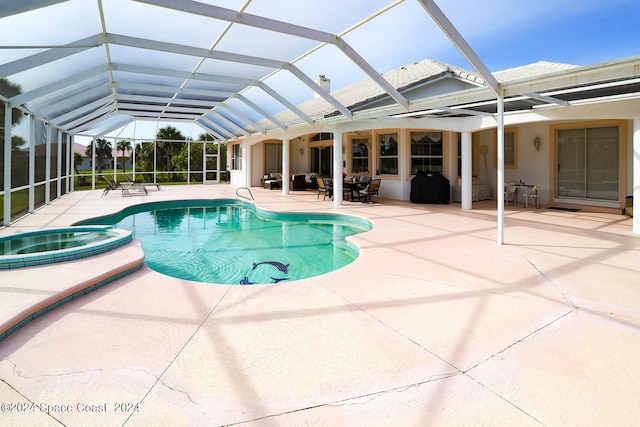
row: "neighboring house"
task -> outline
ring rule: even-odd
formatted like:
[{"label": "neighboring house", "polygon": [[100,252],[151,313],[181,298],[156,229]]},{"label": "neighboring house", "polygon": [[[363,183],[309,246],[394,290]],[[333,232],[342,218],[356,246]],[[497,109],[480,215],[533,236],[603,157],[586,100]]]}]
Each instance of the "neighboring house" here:
[{"label": "neighboring house", "polygon": [[[86,155],[87,146],[78,143],[74,143],[74,151],[82,156],[82,163],[76,166],[77,171],[90,171],[92,168],[92,163],[90,157]],[[102,169],[114,169],[114,157],[110,157],[102,160]],[[132,152],[126,150],[125,155],[124,167],[129,170],[133,167],[131,159],[132,157]],[[121,153],[118,150],[117,157],[118,168],[122,168],[123,162]],[[96,165],[96,171],[100,168]]]},{"label": "neighboring house", "polygon": [[[268,121],[259,123],[267,130],[266,135],[256,134],[241,138],[230,151],[234,157],[234,184],[257,186],[263,174],[270,172],[312,173],[359,175],[382,178],[380,196],[409,201],[411,180],[418,171],[440,171],[455,188],[460,184],[462,175],[469,174],[475,184],[489,186],[491,197],[495,199],[502,188],[497,188],[497,98],[476,73],[428,59],[398,68],[382,75],[409,101],[411,113],[406,111],[375,83],[369,79],[330,93],[353,113],[353,118],[344,117],[333,105],[321,98],[315,98],[297,107],[315,122],[312,126],[289,110],[273,117],[287,127],[284,131]],[[539,185],[541,203],[546,204],[578,205],[620,209],[624,207],[626,196],[633,192],[633,134],[640,126],[640,84],[637,80],[640,58],[631,58],[585,67],[544,61],[494,73],[504,92],[504,143],[505,179]],[[334,171],[334,147],[341,147],[342,171]],[[463,144],[470,144],[471,159],[462,159]],[[283,155],[283,141],[288,141],[288,154]],[[238,171],[248,166],[248,174]],[[241,182],[247,176],[251,182]]]}]

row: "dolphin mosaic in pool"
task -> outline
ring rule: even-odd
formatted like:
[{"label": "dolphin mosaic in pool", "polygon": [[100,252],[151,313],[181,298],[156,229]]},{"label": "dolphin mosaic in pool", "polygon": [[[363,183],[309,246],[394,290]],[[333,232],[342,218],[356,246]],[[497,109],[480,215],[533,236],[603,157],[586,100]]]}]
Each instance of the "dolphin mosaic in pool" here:
[{"label": "dolphin mosaic in pool", "polygon": [[255,270],[259,265],[267,264],[275,266],[276,268],[286,274],[288,273],[288,270],[289,264],[285,264],[275,261],[266,261],[258,263],[253,263],[253,268],[251,269]]},{"label": "dolphin mosaic in pool", "polygon": [[[288,274],[288,269],[290,264],[286,264],[276,261],[265,261],[263,262],[253,263],[252,271],[256,270],[256,268],[262,265],[275,267],[279,271]],[[247,274],[239,283],[242,285],[248,285],[255,284],[258,282],[252,282]],[[288,277],[278,277],[268,276],[274,283],[278,283],[287,280],[291,279]]]}]

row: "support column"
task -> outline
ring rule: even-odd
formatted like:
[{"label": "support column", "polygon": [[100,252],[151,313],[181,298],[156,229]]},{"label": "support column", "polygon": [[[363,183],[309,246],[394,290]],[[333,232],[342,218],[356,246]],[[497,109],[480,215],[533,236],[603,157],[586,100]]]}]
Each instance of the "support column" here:
[{"label": "support column", "polygon": [[252,164],[252,155],[251,157],[252,146],[246,142],[242,142],[242,147],[244,148],[245,154],[243,157],[244,164],[240,166],[244,169],[245,181],[244,186],[250,189],[252,182],[252,173],[250,165]]},{"label": "support column", "polygon": [[334,206],[339,206],[342,204],[343,188],[343,177],[342,175],[343,169],[342,146],[343,148],[342,133],[340,132],[334,132],[333,157],[333,198]]},{"label": "support column", "polygon": [[4,150],[4,163],[3,167],[4,181],[4,186],[3,221],[3,225],[8,226],[10,225],[11,217],[11,163],[12,160],[11,155],[11,144],[12,122],[12,106],[7,102],[5,102],[4,129],[4,147],[1,148]]},{"label": "support column", "polygon": [[497,182],[496,186],[497,196],[497,244],[502,245],[504,241],[504,98],[502,92],[501,92],[497,99],[497,167]]},{"label": "support column", "polygon": [[283,142],[282,157],[283,155],[282,164],[282,195],[288,195],[289,193],[291,175],[290,170],[290,139],[284,139]]},{"label": "support column", "polygon": [[472,209],[472,186],[473,182],[472,171],[472,133],[467,131],[461,133],[461,159],[462,163],[461,180],[461,202],[463,211]]},{"label": "support column", "polygon": [[640,159],[640,117],[638,117],[632,122],[634,123],[633,140],[633,184],[632,182],[633,189],[633,208],[634,214],[632,224],[632,234],[640,234]]}]

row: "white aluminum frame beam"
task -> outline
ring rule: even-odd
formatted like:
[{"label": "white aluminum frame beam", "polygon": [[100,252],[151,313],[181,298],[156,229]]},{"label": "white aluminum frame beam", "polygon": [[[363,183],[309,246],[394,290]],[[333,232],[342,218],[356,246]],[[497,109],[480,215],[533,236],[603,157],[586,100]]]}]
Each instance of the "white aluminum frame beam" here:
[{"label": "white aluminum frame beam", "polygon": [[224,101],[220,107],[228,111],[233,115],[234,115],[259,132],[265,134],[266,130],[261,126],[249,118],[245,115],[226,103]]},{"label": "white aluminum frame beam", "polygon": [[105,115],[83,123],[79,124],[75,127],[71,128],[65,128],[66,131],[72,134],[80,133],[84,131],[89,129],[97,123],[107,120],[107,119],[118,115],[117,111],[113,110]]},{"label": "white aluminum frame beam", "polygon": [[121,63],[113,63],[109,68],[110,70],[124,72],[139,74],[143,74],[194,80],[213,82],[232,84],[239,85],[243,87],[259,84],[257,80],[243,78],[209,74],[203,73],[195,73],[184,71],[162,68],[143,66]]},{"label": "white aluminum frame beam", "polygon": [[299,37],[333,45],[339,49],[381,87],[399,104],[408,109],[409,103],[406,98],[402,95],[387,81],[345,41],[337,35],[285,22],[246,13],[238,13],[237,11],[216,6],[188,0],[177,1],[173,0],[135,0],[140,2],[198,15],[253,27]]},{"label": "white aluminum frame beam", "polygon": [[201,117],[194,122],[198,125],[204,130],[209,133],[213,135],[215,137],[220,140],[226,140],[228,139],[224,137],[217,132],[212,128],[210,126],[208,123],[202,123],[203,121]]},{"label": "white aluminum frame beam", "polygon": [[69,0],[21,0],[19,1],[4,1],[0,10],[0,18],[22,13],[68,1]]},{"label": "white aluminum frame beam", "polygon": [[284,106],[297,115],[309,124],[312,125],[314,124],[313,120],[296,106],[292,103],[283,97],[274,90],[264,83],[262,81],[257,85],[265,92],[278,101]]},{"label": "white aluminum frame beam", "polygon": [[105,42],[102,33],[64,45],[59,48],[49,49],[42,52],[0,65],[0,77],[5,77],[31,69],[75,54],[91,48],[98,47]]},{"label": "white aluminum frame beam", "polygon": [[62,126],[65,123],[77,118],[88,113],[104,106],[110,105],[113,109],[113,99],[110,94],[87,104],[83,104],[80,108],[73,109],[68,112],[58,116],[47,118],[51,123],[58,126]]},{"label": "white aluminum frame beam", "polygon": [[213,106],[219,106],[224,105],[220,102],[214,102],[203,100],[184,98],[179,98],[144,95],[137,95],[125,93],[116,93],[116,102],[123,102],[161,104],[166,108],[166,104],[172,103],[177,104],[196,107],[198,106],[210,108]]},{"label": "white aluminum frame beam", "polygon": [[243,134],[244,136],[248,136],[251,134],[230,120],[214,110],[213,110],[209,112],[204,116],[210,115],[214,116],[217,119],[221,121],[221,122]]},{"label": "white aluminum frame beam", "polygon": [[221,133],[227,136],[221,139],[237,139],[237,137],[229,131],[224,128],[220,125],[214,122],[209,118],[207,116],[203,116],[198,119],[198,121],[203,122],[209,125],[212,129],[216,129],[217,130]]},{"label": "white aluminum frame beam", "polygon": [[60,100],[50,103],[45,107],[34,112],[35,115],[42,118],[47,119],[49,115],[56,111],[62,110],[66,113],[77,108],[75,105],[82,104],[91,100],[111,94],[111,84],[107,83],[102,84],[94,87],[86,91],[80,92]]},{"label": "white aluminum frame beam", "polygon": [[85,123],[93,121],[93,119],[99,119],[103,118],[107,114],[113,113],[117,110],[114,109],[113,102],[108,103],[99,108],[94,110],[93,112],[78,118],[77,119],[59,126],[63,129],[71,129],[76,127],[81,126]]},{"label": "white aluminum frame beam", "polygon": [[41,86],[33,90],[14,96],[9,100],[15,105],[21,105],[26,103],[49,95],[57,91],[61,90],[85,80],[91,79],[109,71],[109,65],[103,64],[75,74],[66,78]]},{"label": "white aluminum frame beam", "polygon": [[224,98],[226,99],[232,97],[236,94],[235,92],[219,91],[199,89],[189,89],[185,88],[181,89],[174,86],[167,86],[154,84],[142,83],[118,82],[113,85],[116,89],[128,90],[145,91],[161,93],[182,94],[204,96],[216,98]]},{"label": "white aluminum frame beam", "polygon": [[478,73],[482,77],[485,82],[486,86],[490,88],[496,96],[504,96],[500,90],[500,85],[493,75],[451,22],[433,0],[418,0],[418,1],[450,40]]},{"label": "white aluminum frame beam", "polygon": [[529,92],[530,93],[525,93],[524,95],[530,98],[549,103],[550,104],[554,104],[562,106],[569,106],[570,104],[568,101],[562,100],[554,97],[542,95],[537,93]]},{"label": "white aluminum frame beam", "polygon": [[251,108],[256,111],[268,120],[281,129],[286,131],[286,126],[270,114],[263,110],[263,109],[241,94],[237,94],[235,97],[247,105]]}]

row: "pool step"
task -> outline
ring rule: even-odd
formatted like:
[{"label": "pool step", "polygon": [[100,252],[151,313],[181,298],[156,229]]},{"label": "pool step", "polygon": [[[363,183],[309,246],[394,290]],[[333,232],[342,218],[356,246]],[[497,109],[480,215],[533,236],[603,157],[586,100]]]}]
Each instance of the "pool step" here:
[{"label": "pool step", "polygon": [[82,259],[28,268],[13,269],[0,271],[0,342],[13,333],[33,320],[64,304],[140,269],[144,264],[144,254],[140,241],[134,238],[130,243],[105,253]]}]

